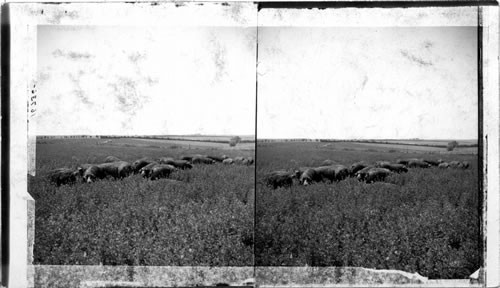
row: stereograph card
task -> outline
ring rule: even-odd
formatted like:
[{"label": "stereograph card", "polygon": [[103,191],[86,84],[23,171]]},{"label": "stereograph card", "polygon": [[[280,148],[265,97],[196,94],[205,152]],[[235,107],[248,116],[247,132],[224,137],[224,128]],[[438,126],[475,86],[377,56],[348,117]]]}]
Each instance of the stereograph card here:
[{"label": "stereograph card", "polygon": [[497,2],[205,2],[11,3],[2,5],[2,285],[10,287],[191,287],[198,286],[273,287],[499,287],[499,187],[498,7]]}]

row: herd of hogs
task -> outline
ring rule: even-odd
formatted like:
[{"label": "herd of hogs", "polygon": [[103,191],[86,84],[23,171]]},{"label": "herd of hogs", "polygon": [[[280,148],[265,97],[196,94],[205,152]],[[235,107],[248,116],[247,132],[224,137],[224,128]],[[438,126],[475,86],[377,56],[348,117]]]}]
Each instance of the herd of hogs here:
[{"label": "herd of hogs", "polygon": [[380,161],[370,164],[364,161],[356,162],[349,167],[336,163],[331,160],[324,160],[320,167],[301,167],[292,171],[288,170],[281,170],[268,173],[265,178],[266,185],[275,189],[279,187],[289,187],[293,185],[294,179],[297,179],[300,185],[309,185],[315,182],[321,182],[325,181],[336,182],[343,180],[349,177],[355,177],[360,181],[368,183],[379,181],[384,181],[386,177],[394,173],[404,173],[408,172],[408,168],[428,168],[433,166],[444,169],[453,168],[468,169],[470,165],[466,160],[462,162],[458,161],[445,162],[441,159],[437,160],[429,160],[414,158],[410,159],[397,159],[396,163],[392,163],[388,161]]},{"label": "herd of hogs", "polygon": [[108,177],[116,179],[122,179],[133,174],[140,174],[144,177],[153,180],[164,178],[168,178],[171,173],[177,170],[192,169],[193,165],[202,164],[209,164],[221,163],[227,165],[251,165],[255,162],[252,157],[240,157],[230,158],[226,155],[220,156],[203,155],[197,154],[195,155],[183,156],[179,159],[175,159],[170,157],[163,157],[156,159],[145,157],[130,163],[113,156],[109,156],[104,159],[104,163],[98,164],[81,164],[76,169],[66,168],[60,168],[49,171],[47,175],[50,182],[58,186],[62,185],[75,183],[79,180],[90,183],[98,179],[104,179]]},{"label": "herd of hogs", "polygon": [[[255,160],[251,157],[240,157],[230,158],[226,156],[197,155],[182,156],[179,160],[169,157],[163,157],[156,159],[145,157],[130,163],[113,156],[109,156],[104,159],[104,163],[98,164],[81,164],[76,169],[66,168],[60,168],[49,171],[47,175],[50,182],[58,186],[75,183],[79,181],[89,183],[109,177],[116,179],[122,179],[133,174],[140,174],[145,178],[156,180],[162,178],[168,178],[173,171],[191,169],[193,165],[221,163],[227,165],[253,165]],[[444,169],[451,168],[468,169],[470,165],[467,161],[457,161],[445,162],[441,160],[430,160],[413,158],[411,159],[398,159],[395,164],[388,161],[378,161],[371,164],[364,161],[356,162],[349,167],[339,164],[331,160],[326,160],[318,167],[303,167],[293,170],[281,170],[268,173],[265,178],[266,184],[275,189],[279,187],[291,187],[296,179],[300,185],[309,185],[313,183],[326,181],[335,182],[341,181],[349,177],[354,177],[361,181],[368,183],[379,181],[384,181],[387,176],[396,173],[407,173],[409,168],[428,168],[433,166]]]}]

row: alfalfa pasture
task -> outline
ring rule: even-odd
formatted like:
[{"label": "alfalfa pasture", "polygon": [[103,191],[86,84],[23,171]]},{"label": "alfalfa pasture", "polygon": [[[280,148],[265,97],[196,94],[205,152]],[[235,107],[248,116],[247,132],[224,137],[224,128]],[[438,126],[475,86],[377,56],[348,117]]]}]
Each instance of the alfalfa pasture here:
[{"label": "alfalfa pasture", "polygon": [[[469,147],[449,152],[442,148],[404,146],[345,142],[324,143],[320,142],[274,142],[257,144],[257,168],[255,248],[256,266],[351,266],[380,269],[395,269],[418,273],[432,279],[451,279],[466,278],[481,266],[479,211],[478,161],[477,150]],[[336,183],[317,183],[307,186],[299,186],[296,181],[292,187],[273,189],[265,185],[264,176],[271,171],[296,168],[302,166],[319,166],[323,160],[330,159],[347,166],[362,160],[369,162],[384,160],[393,162],[400,158],[417,158],[467,161],[472,164],[468,169],[410,168],[408,172],[389,176],[385,181],[368,184],[351,177]]]},{"label": "alfalfa pasture", "polygon": [[105,179],[90,183],[56,186],[50,183],[44,176],[51,169],[63,167],[74,168],[83,163],[102,163],[105,157],[112,155],[129,162],[145,157],[157,158],[162,157],[178,158],[182,155],[199,154],[254,157],[254,145],[250,143],[241,143],[235,147],[220,143],[123,138],[110,140],[98,139],[39,139],[36,148],[36,177],[29,177],[28,191],[36,200],[34,264],[61,265],[130,265],[193,266],[206,265],[229,266],[247,266],[253,263],[254,166],[213,164],[209,165],[194,165],[193,169],[176,171],[168,178],[183,181],[178,183],[167,179],[151,180],[142,178],[140,174],[132,175],[121,180]]}]

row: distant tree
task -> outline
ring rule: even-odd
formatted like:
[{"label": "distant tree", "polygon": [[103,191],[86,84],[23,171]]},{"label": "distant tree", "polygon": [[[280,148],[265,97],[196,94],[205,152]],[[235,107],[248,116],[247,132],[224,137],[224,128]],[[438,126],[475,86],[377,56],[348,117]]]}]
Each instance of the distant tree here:
[{"label": "distant tree", "polygon": [[234,136],[236,137],[232,137],[229,141],[229,146],[232,147],[236,146],[239,142],[240,144],[241,138],[238,136]]},{"label": "distant tree", "polygon": [[457,146],[458,148],[458,142],[456,141],[452,141],[447,144],[447,150],[449,151],[453,151]]}]

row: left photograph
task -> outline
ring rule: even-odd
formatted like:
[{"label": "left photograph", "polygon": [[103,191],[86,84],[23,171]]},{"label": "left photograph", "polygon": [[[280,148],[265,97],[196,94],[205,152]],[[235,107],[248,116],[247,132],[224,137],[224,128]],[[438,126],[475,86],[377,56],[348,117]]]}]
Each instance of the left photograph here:
[{"label": "left photograph", "polygon": [[30,123],[36,130],[36,148],[35,175],[28,178],[28,192],[36,202],[33,259],[35,265],[118,265],[143,266],[253,266],[253,235],[254,189],[256,28],[221,26],[135,26],[39,25],[37,29],[37,86],[36,109]]}]

